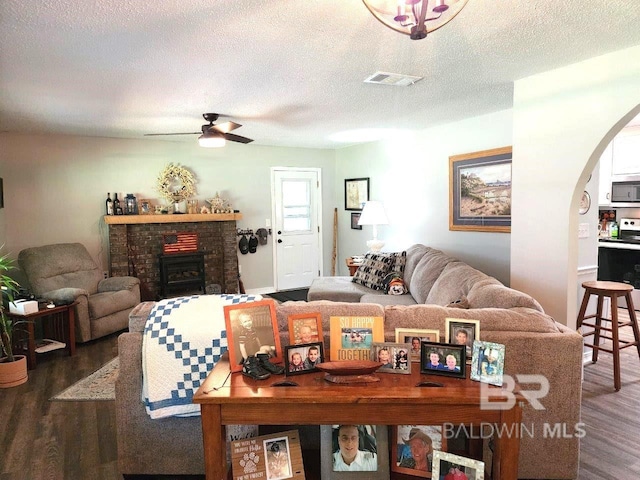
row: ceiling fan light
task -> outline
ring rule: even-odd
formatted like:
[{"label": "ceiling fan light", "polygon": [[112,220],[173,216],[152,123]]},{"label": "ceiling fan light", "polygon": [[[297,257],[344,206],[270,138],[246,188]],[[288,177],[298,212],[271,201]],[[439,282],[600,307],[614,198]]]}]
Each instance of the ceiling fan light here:
[{"label": "ceiling fan light", "polygon": [[199,146],[207,148],[218,148],[223,147],[227,144],[225,138],[221,135],[203,134],[198,138]]}]

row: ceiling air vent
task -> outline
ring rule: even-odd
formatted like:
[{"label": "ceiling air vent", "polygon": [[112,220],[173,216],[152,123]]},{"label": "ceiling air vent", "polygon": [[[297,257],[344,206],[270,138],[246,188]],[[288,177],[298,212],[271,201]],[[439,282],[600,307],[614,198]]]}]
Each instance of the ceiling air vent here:
[{"label": "ceiling air vent", "polygon": [[424,77],[415,76],[391,73],[383,72],[377,72],[364,80],[365,83],[370,83],[386,85],[401,86],[405,87],[413,84],[424,78]]}]

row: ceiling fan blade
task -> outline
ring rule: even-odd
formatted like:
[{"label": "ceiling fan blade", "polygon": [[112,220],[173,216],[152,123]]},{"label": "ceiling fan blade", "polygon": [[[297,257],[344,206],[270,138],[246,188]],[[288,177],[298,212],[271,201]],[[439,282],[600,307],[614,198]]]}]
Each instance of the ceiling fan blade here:
[{"label": "ceiling fan blade", "polygon": [[171,133],[160,133],[144,134],[144,136],[157,136],[176,135],[185,135],[198,134],[202,134],[202,132],[198,131],[200,132],[191,132]]},{"label": "ceiling fan blade", "polygon": [[230,121],[219,124],[211,125],[210,129],[223,133],[227,133],[238,128],[242,126],[243,125]]},{"label": "ceiling fan blade", "polygon": [[250,138],[240,136],[238,135],[227,133],[228,134],[224,134],[225,139],[231,141],[246,144],[254,141],[252,140],[254,139],[248,139]]}]

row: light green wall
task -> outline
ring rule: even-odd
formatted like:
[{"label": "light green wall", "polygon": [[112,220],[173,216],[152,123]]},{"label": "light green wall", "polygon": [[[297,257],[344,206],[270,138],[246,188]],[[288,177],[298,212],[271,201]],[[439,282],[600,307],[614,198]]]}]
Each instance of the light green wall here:
[{"label": "light green wall", "polygon": [[350,212],[344,210],[344,178],[370,177],[370,199],[384,202],[391,225],[378,227],[378,237],[386,242],[385,251],[403,250],[415,243],[421,243],[445,251],[509,285],[510,245],[510,233],[498,233],[449,231],[449,156],[512,145],[512,119],[510,110],[506,110],[409,134],[390,140],[341,149],[337,153],[336,176],[336,190],[342,199],[339,211],[340,265],[342,274],[347,274],[343,258],[366,251],[366,241],[372,237],[372,227],[364,226],[362,231],[350,229]]},{"label": "light green wall", "polygon": [[514,92],[514,138],[511,279],[512,286],[533,295],[555,319],[570,326],[575,326],[578,298],[578,245],[579,201],[589,176],[612,138],[640,111],[640,45],[517,81]]},{"label": "light green wall", "polygon": [[[331,245],[335,184],[335,152],[330,150],[268,147],[232,143],[221,149],[202,149],[195,141],[186,143],[155,140],[140,140],[60,136],[33,136],[0,134],[0,163],[5,185],[5,209],[0,211],[0,241],[5,241],[7,250],[14,256],[23,248],[57,242],[82,242],[95,259],[106,269],[108,248],[106,227],[102,220],[106,192],[124,192],[159,201],[155,188],[157,176],[169,162],[178,163],[190,169],[197,177],[197,196],[201,205],[218,192],[244,214],[237,227],[256,229],[265,225],[265,219],[271,218],[271,201],[270,168],[274,166],[317,167],[322,169],[324,213],[323,224],[323,239],[326,245]],[[267,246],[259,246],[256,254],[238,255],[245,289],[271,291],[273,284],[272,236]],[[324,271],[330,272],[330,255],[325,254]],[[6,223],[4,233],[1,228],[3,218]]]}]

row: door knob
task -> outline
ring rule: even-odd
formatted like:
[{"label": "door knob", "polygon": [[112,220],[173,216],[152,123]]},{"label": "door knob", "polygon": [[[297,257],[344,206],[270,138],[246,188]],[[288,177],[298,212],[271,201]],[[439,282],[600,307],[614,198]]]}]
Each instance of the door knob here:
[{"label": "door knob", "polygon": [[282,243],[282,241],[283,240],[279,239],[278,238],[277,243]]}]

